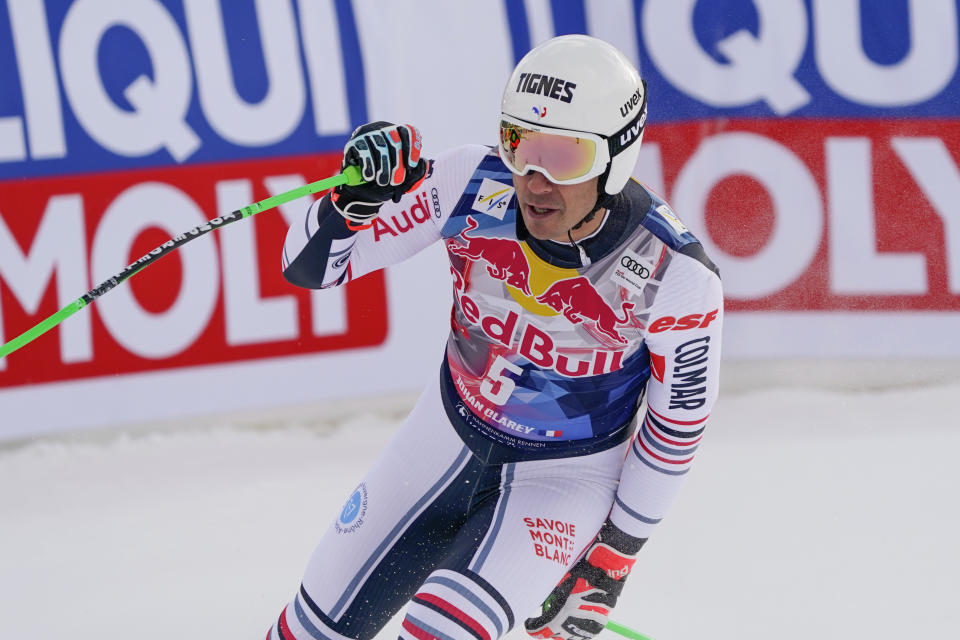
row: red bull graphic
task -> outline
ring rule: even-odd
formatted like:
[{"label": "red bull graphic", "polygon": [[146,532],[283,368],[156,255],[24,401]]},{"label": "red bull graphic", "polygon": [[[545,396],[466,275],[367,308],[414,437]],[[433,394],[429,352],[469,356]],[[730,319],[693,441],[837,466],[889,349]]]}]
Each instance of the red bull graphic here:
[{"label": "red bull graphic", "polygon": [[[451,267],[455,285],[454,292],[457,304],[467,321],[478,327],[487,338],[506,347],[510,353],[516,353],[541,368],[553,370],[565,377],[579,377],[609,373],[620,369],[625,354],[623,349],[581,349],[565,350],[549,333],[528,320],[522,323],[520,314],[511,310],[504,316],[482,313],[480,304],[465,292],[465,279],[459,271]],[[617,320],[612,310],[610,314]]]},{"label": "red bull graphic", "polygon": [[607,304],[586,277],[579,277],[556,281],[542,294],[538,296],[536,300],[563,314],[572,324],[579,324],[585,319],[593,321],[598,332],[625,346],[628,342],[616,329],[617,326],[630,324],[631,320],[629,312],[635,305],[629,302],[621,302],[622,317],[617,316],[616,312]]},{"label": "red bull graphic", "polygon": [[466,241],[466,245],[448,243],[448,250],[454,255],[473,261],[483,260],[488,264],[487,270],[491,277],[500,280],[521,291],[528,296],[532,295],[529,285],[530,267],[518,241],[502,238],[491,238],[471,235],[467,235],[467,231],[473,231],[479,226],[472,216],[467,216],[467,227],[458,235]]}]

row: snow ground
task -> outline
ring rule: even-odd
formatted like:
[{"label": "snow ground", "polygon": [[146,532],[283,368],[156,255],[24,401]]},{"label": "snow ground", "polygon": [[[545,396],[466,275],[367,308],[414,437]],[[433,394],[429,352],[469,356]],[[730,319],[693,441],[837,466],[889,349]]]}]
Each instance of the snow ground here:
[{"label": "snow ground", "polygon": [[[954,405],[960,396],[960,381],[900,390],[846,391],[791,386],[757,391],[741,389],[722,395],[681,497],[644,551],[613,618],[662,640],[955,638],[960,624],[960,514],[958,506],[960,431]],[[0,638],[168,640],[172,638],[259,639],[294,592],[313,546],[403,414],[381,410],[321,425],[307,416],[266,426],[214,421],[202,425],[75,438],[52,438],[0,448]],[[378,637],[396,638],[396,618]]]}]

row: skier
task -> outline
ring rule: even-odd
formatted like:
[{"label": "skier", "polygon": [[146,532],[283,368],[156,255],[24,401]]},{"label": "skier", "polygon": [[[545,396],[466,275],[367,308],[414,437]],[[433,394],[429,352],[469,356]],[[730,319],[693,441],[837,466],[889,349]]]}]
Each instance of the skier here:
[{"label": "skier", "polygon": [[[439,373],[323,537],[309,561],[299,590],[267,635],[274,640],[371,638],[406,604],[400,635],[408,640],[498,639],[522,620],[528,633],[539,638],[588,639],[601,632],[645,541],[668,510],[690,465],[717,393],[723,304],[719,275],[700,245],[663,200],[632,178],[647,115],[647,90],[635,67],[615,47],[586,35],[552,38],[531,51],[516,65],[503,93],[498,145],[459,147],[430,160],[421,157],[421,136],[414,126],[376,122],[358,128],[345,146],[343,165],[359,165],[366,184],[338,187],[308,208],[305,221],[291,226],[283,250],[284,275],[292,284],[312,288],[333,287],[403,260],[438,240],[448,249],[454,298],[450,335]],[[410,224],[398,231],[383,220],[405,218]]]}]

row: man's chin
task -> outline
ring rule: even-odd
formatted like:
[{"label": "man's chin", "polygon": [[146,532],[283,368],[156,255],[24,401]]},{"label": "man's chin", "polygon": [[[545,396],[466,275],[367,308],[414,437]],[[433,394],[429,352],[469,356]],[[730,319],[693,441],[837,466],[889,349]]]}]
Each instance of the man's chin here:
[{"label": "man's chin", "polygon": [[538,240],[551,240],[564,241],[566,238],[565,234],[557,229],[554,225],[535,224],[531,224],[525,219],[525,225],[530,235]]}]

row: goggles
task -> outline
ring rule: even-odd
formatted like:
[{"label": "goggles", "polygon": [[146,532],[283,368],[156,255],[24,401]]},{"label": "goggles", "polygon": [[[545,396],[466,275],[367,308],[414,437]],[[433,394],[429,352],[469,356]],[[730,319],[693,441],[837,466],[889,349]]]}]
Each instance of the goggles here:
[{"label": "goggles", "polygon": [[501,115],[499,151],[501,159],[514,174],[523,175],[532,169],[540,170],[552,183],[564,185],[584,182],[603,173],[610,160],[610,151],[607,139],[597,134],[538,126],[506,115]]}]

